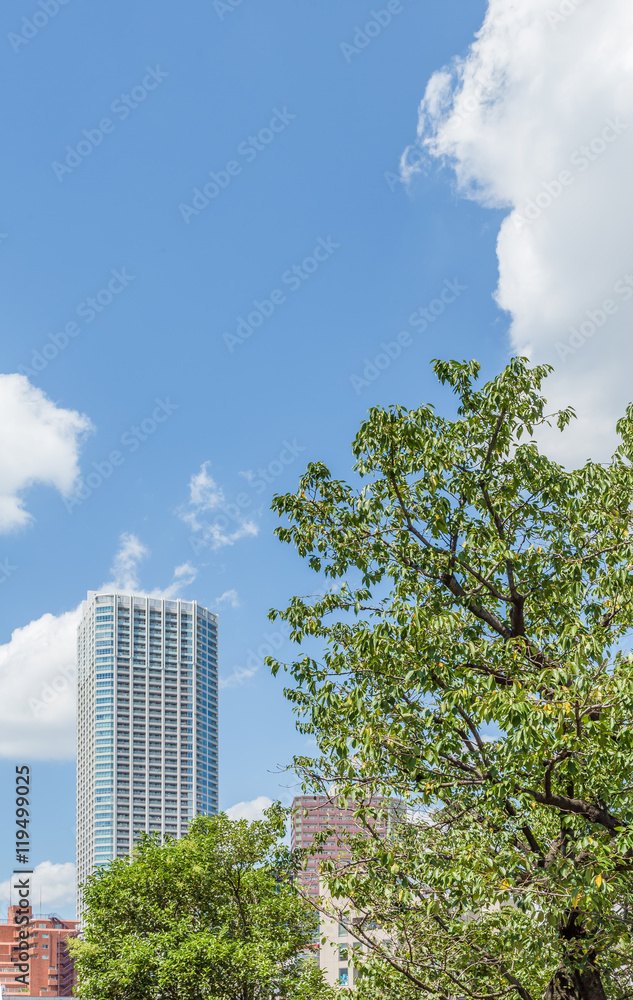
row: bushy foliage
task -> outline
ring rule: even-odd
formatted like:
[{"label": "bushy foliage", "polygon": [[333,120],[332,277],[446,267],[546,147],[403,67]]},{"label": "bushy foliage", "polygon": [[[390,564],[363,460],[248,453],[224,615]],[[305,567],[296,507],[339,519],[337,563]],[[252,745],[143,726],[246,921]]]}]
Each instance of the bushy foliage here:
[{"label": "bushy foliage", "polygon": [[306,958],[317,928],[315,913],[298,895],[292,883],[293,857],[279,841],[284,832],[285,812],[275,805],[262,822],[231,821],[224,815],[195,818],[187,836],[160,844],[156,837],[145,837],[132,859],[118,859],[92,876],[86,886],[83,938],[72,945],[79,979],[79,996],[92,1000],[254,1000],[329,1000],[330,994],[317,967]]},{"label": "bushy foliage", "polygon": [[395,823],[388,837],[359,839],[351,863],[329,865],[330,892],[381,923],[391,939],[362,990],[394,989],[393,996],[494,998],[502,995],[601,998],[626,996],[633,988],[633,659],[627,647],[633,618],[632,467],[633,407],[617,425],[622,441],[611,462],[568,471],[541,453],[533,437],[551,419],[563,430],[573,415],[569,410],[548,418],[541,385],[549,370],[515,358],[499,376],[479,388],[477,363],[435,362],[436,375],[459,397],[457,419],[442,418],[432,407],[372,409],[352,445],[362,489],[334,479],[324,464],[310,464],[296,493],[275,498],[274,507],[287,522],[276,533],[338,585],[320,599],[295,598],[279,616],[290,624],[295,642],[316,640],[326,650],[321,660],[305,654],[289,665],[270,660],[274,670],[289,669],[295,683],[286,691],[300,718],[300,729],[317,739],[317,756],[295,760],[308,789],[323,790],[335,783],[339,794],[361,802],[376,794],[408,803],[410,821]]}]

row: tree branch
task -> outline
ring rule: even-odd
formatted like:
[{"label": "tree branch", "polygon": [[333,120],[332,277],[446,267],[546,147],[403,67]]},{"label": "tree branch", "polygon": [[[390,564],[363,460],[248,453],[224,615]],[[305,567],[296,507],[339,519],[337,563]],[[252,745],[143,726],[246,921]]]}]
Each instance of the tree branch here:
[{"label": "tree branch", "polygon": [[528,794],[541,804],[554,807],[563,812],[572,813],[583,816],[592,822],[605,828],[615,834],[619,828],[626,828],[627,824],[612,815],[605,809],[594,804],[570,797],[553,794],[548,795],[529,788],[517,788],[516,792],[524,794]]}]

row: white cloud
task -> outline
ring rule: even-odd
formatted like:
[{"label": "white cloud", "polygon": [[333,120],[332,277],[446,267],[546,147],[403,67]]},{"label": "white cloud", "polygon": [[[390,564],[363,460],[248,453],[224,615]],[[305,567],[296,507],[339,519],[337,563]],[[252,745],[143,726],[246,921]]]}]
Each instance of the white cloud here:
[{"label": "white cloud", "polygon": [[75,756],[76,678],[76,631],[80,616],[80,609],[56,616],[48,614],[14,631],[9,642],[0,646],[0,757],[11,758],[25,756],[31,759],[71,759]]},{"label": "white cloud", "polygon": [[268,809],[273,803],[272,799],[265,796],[260,796],[251,801],[246,801],[238,803],[227,809],[225,811],[230,820],[234,821],[246,818],[249,822],[264,819],[264,810]]},{"label": "white cloud", "polygon": [[178,508],[177,513],[181,520],[189,526],[195,537],[194,550],[209,547],[214,550],[231,545],[242,538],[256,536],[258,532],[258,527],[253,520],[246,519],[238,504],[227,501],[223,488],[218,485],[209,472],[209,462],[204,462],[197,473],[192,476],[189,485],[189,501]]},{"label": "white cloud", "polygon": [[79,474],[78,456],[82,439],[93,428],[88,418],[78,412],[57,407],[40,389],[32,386],[25,376],[16,374],[0,374],[0,531],[4,532],[19,528],[29,523],[31,516],[25,508],[22,494],[36,482],[54,487],[64,495],[71,492]]},{"label": "white cloud", "polygon": [[219,689],[223,689],[242,686],[245,682],[251,678],[257,673],[259,666],[251,667],[236,667],[231,675],[223,677],[219,677],[218,683]]},{"label": "white cloud", "polygon": [[225,603],[229,604],[232,608],[236,609],[240,607],[239,595],[235,589],[231,589],[224,592],[222,595],[215,599],[215,605],[218,607]]},{"label": "white cloud", "polygon": [[216,483],[207,470],[210,463],[206,462],[201,466],[200,471],[192,476],[189,486],[191,504],[203,510],[212,510],[221,505],[224,500],[224,495],[222,490]]},{"label": "white cloud", "polygon": [[123,592],[136,592],[139,586],[138,573],[138,563],[149,553],[146,547],[134,534],[122,533],[120,541],[120,546],[115,556],[111,570],[114,575],[114,587]]},{"label": "white cloud", "polygon": [[[48,860],[37,865],[31,878],[31,903],[34,914],[39,913],[41,890],[41,899],[42,913],[55,912],[60,909],[69,912],[74,912],[75,902],[75,883],[76,873],[75,866],[72,862],[54,864]],[[16,904],[15,893],[10,897],[10,879],[0,883],[0,899],[7,904],[11,897]]]},{"label": "white cloud", "polygon": [[172,599],[180,595],[183,589],[190,585],[196,578],[199,571],[188,562],[175,567],[172,582],[168,587],[162,590],[153,591],[150,596],[157,597],[162,597],[166,599]]},{"label": "white cloud", "polygon": [[633,206],[630,166],[633,156],[633,6],[629,0],[565,0],[490,0],[486,18],[466,58],[432,76],[420,108],[419,141],[430,156],[451,164],[460,193],[490,207],[509,208],[498,237],[499,280],[496,300],[511,316],[510,336],[513,353],[527,354],[535,361],[553,363],[557,369],[545,388],[552,406],[575,405],[579,418],[570,432],[546,438],[548,451],[561,460],[605,459],[615,441],[615,421],[633,396],[627,363],[632,359],[633,299],[625,277],[633,274],[630,222]]},{"label": "white cloud", "polygon": [[106,593],[113,591],[121,593],[133,593],[138,596],[147,596],[156,598],[173,599],[181,594],[183,589],[190,585],[197,577],[199,571],[188,562],[175,567],[172,582],[166,587],[146,591],[142,589],[139,579],[138,567],[140,562],[151,553],[135,534],[123,532],[120,537],[120,545],[115,555],[111,569],[113,579],[105,583],[99,588],[99,592]]}]

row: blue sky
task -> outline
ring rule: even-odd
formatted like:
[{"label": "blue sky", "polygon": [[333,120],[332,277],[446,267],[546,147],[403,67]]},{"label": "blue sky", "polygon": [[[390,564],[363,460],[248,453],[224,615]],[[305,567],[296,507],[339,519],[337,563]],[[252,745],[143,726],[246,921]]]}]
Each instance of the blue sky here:
[{"label": "blue sky", "polygon": [[[275,541],[272,494],[293,489],[308,460],[324,460],[338,476],[350,474],[350,442],[369,405],[452,403],[434,382],[428,363],[433,357],[477,357],[490,375],[512,354],[511,316],[493,301],[500,270],[495,247],[502,221],[519,196],[500,188],[485,203],[459,196],[454,172],[442,164],[440,148],[405,185],[399,177],[399,157],[415,141],[419,105],[435,72],[467,52],[487,12],[483,0],[402,1],[367,35],[355,33],[373,19],[371,3],[244,0],[236,6],[199,0],[84,5],[68,0],[44,23],[45,0],[7,0],[0,13],[3,83],[3,207],[0,213],[0,285],[3,307],[2,372],[24,374],[57,411],[72,411],[58,471],[6,473],[30,517],[5,524],[0,550],[9,572],[1,587],[0,640],[11,665],[11,633],[49,614],[60,620],[105,580],[129,581],[146,591],[170,587],[180,566],[181,594],[220,612],[220,803],[225,808],[263,796],[291,801],[290,778],[277,771],[305,746],[282,695],[283,679],[272,679],[260,660],[272,627],[266,612],[321,586],[289,548]],[[61,697],[46,724],[27,715],[20,734],[2,743],[0,794],[8,820],[14,764],[30,759],[34,773],[34,861],[61,865],[74,860],[74,764],[68,749],[71,725]],[[427,325],[419,313],[445,291],[446,308]],[[446,146],[447,155],[461,157],[467,181],[483,179],[466,154]],[[11,870],[10,827],[3,837],[1,882]],[[81,497],[62,462],[78,463]],[[71,903],[51,893],[51,906],[70,913]],[[28,388],[25,406],[37,408],[42,398]],[[230,515],[236,496],[242,495],[242,513]],[[59,671],[52,648],[49,681]],[[191,503],[190,483],[198,484],[198,503]],[[218,529],[217,519],[228,504],[229,518]],[[45,666],[33,689],[48,681]]]}]

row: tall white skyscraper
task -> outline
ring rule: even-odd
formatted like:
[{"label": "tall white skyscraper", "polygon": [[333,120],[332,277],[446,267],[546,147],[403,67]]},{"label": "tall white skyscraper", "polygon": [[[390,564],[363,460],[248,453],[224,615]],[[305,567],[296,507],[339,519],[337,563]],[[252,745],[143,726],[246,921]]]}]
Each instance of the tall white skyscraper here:
[{"label": "tall white skyscraper", "polygon": [[[77,848],[77,880],[80,887],[96,866],[129,853],[142,831],[180,836],[186,833],[191,816],[218,812],[217,616],[194,602],[89,592],[78,633]],[[78,918],[82,908],[82,892],[77,888]]]}]

